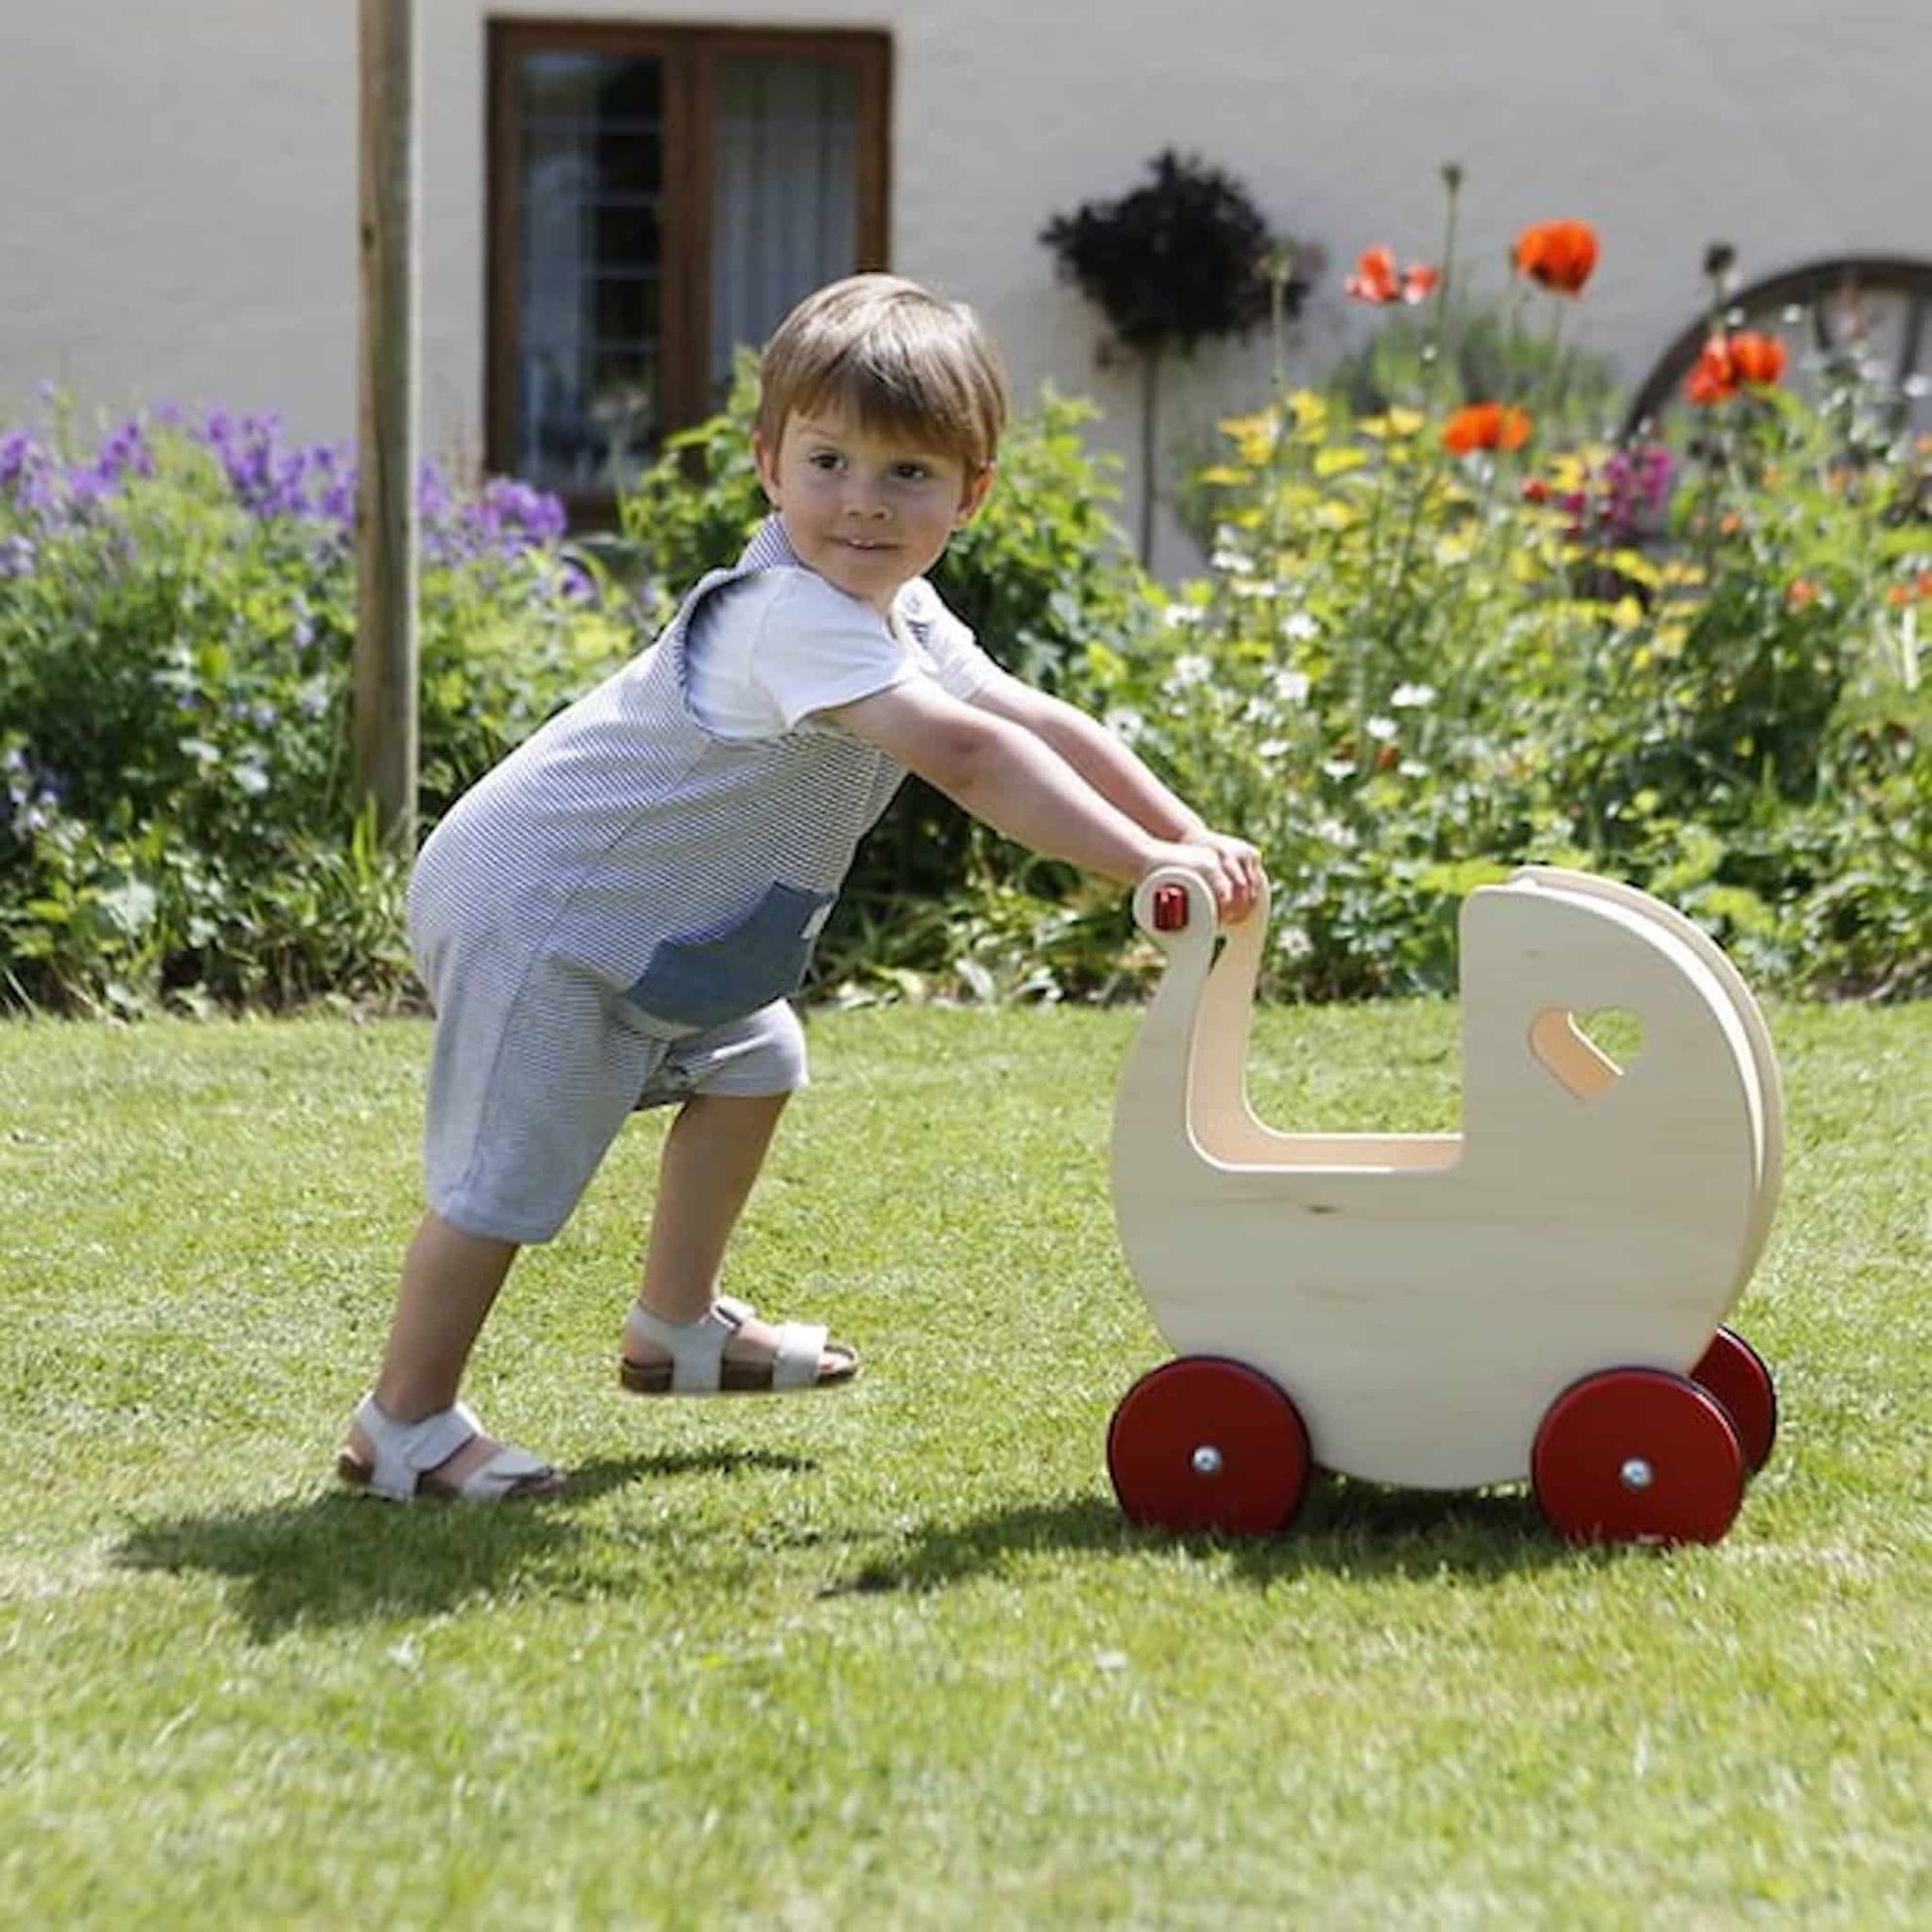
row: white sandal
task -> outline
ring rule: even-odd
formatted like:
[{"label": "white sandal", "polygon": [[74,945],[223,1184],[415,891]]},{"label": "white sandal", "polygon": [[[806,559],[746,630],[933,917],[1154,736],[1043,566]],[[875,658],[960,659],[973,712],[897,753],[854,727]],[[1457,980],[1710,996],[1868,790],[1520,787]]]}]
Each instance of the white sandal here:
[{"label": "white sandal", "polygon": [[432,1472],[484,1430],[475,1413],[463,1402],[407,1425],[388,1416],[369,1394],[358,1405],[353,1415],[374,1455],[369,1463],[346,1446],[338,1456],[338,1472],[344,1481],[373,1496],[406,1503],[422,1496],[485,1503],[555,1494],[566,1486],[564,1474],[519,1447],[503,1445],[460,1483],[453,1483]]},{"label": "white sandal", "polygon": [[750,1304],[722,1295],[705,1316],[692,1323],[672,1323],[633,1304],[624,1323],[625,1334],[669,1352],[670,1360],[644,1363],[621,1357],[620,1378],[627,1392],[642,1395],[706,1395],[722,1393],[771,1393],[836,1385],[851,1380],[859,1369],[857,1353],[839,1342],[830,1346],[846,1359],[833,1368],[822,1367],[829,1330],[823,1325],[788,1321],[776,1325],[776,1352],[770,1363],[727,1360],[725,1346],[746,1321],[759,1318]]}]

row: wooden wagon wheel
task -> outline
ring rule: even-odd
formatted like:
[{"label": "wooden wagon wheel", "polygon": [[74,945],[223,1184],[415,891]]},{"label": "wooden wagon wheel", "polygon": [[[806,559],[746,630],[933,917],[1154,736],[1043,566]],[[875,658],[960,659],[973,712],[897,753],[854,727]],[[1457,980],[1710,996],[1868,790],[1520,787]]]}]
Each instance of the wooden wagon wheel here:
[{"label": "wooden wagon wheel", "polygon": [[[1815,402],[1823,380],[1863,371],[1887,396],[1892,431],[1932,432],[1932,260],[1907,256],[1858,255],[1818,260],[1762,279],[1728,295],[1716,319],[1722,326],[1782,336],[1792,353],[1786,385]],[[1626,441],[1645,434],[1672,440],[1672,422],[1686,410],[1685,384],[1714,326],[1709,312],[1684,330],[1658,360],[1630,405],[1621,431]]]}]

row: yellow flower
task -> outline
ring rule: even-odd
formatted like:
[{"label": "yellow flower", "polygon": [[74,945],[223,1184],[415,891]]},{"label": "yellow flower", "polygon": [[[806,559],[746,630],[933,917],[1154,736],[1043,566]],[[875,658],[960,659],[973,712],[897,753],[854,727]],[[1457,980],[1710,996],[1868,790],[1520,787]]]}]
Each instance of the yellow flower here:
[{"label": "yellow flower", "polygon": [[1222,433],[1235,443],[1238,455],[1245,464],[1256,465],[1266,463],[1273,453],[1280,439],[1281,423],[1275,412],[1271,410],[1248,416],[1224,419],[1218,425]]},{"label": "yellow flower", "polygon": [[1650,589],[1660,588],[1664,582],[1663,571],[1648,558],[1634,549],[1624,548],[1614,552],[1610,560],[1612,568],[1629,580]]},{"label": "yellow flower", "polygon": [[1366,465],[1369,459],[1366,453],[1356,448],[1340,446],[1319,451],[1314,460],[1314,470],[1317,477],[1327,478],[1343,474]]}]

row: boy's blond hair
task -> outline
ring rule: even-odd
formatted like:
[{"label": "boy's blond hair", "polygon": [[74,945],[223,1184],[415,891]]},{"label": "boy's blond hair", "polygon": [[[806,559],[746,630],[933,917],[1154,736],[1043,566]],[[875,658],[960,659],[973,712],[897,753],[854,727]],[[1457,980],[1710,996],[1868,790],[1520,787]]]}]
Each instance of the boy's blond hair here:
[{"label": "boy's blond hair", "polygon": [[796,305],[772,337],[761,359],[758,433],[775,458],[786,421],[794,414],[817,415],[828,408],[853,417],[868,431],[897,435],[959,461],[974,475],[992,465],[1009,411],[1007,384],[998,353],[970,307],[942,299],[907,279],[875,273],[853,276],[820,289]]}]

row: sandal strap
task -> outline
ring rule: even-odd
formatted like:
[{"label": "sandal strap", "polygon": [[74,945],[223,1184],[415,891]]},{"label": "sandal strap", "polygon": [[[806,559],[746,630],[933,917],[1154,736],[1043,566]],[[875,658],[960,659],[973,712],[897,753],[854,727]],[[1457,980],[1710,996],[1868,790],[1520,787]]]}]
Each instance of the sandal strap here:
[{"label": "sandal strap", "polygon": [[483,1431],[475,1413],[463,1402],[412,1423],[400,1423],[381,1410],[372,1393],[364,1397],[353,1414],[374,1454],[368,1486],[375,1493],[398,1501],[414,1498],[422,1474],[438,1466]]},{"label": "sandal strap", "polygon": [[[626,1318],[625,1329],[667,1351],[672,1359],[671,1389],[673,1393],[715,1393],[722,1387],[725,1346],[740,1326],[757,1315],[750,1304],[722,1295],[704,1317],[688,1324],[670,1323],[634,1303]],[[829,1329],[822,1325],[787,1321],[775,1327],[776,1345],[770,1384],[774,1390],[810,1387],[817,1382]]]},{"label": "sandal strap", "polygon": [[459,1486],[458,1493],[463,1500],[474,1502],[499,1502],[530,1479],[552,1475],[552,1466],[526,1449],[507,1444],[501,1446]]},{"label": "sandal strap", "polygon": [[715,1393],[722,1387],[724,1346],[751,1311],[745,1304],[721,1297],[707,1313],[692,1323],[672,1323],[634,1303],[625,1318],[625,1330],[669,1352],[672,1366],[671,1388],[674,1393]]},{"label": "sandal strap", "polygon": [[776,1328],[777,1341],[770,1384],[774,1390],[809,1387],[817,1383],[829,1328],[823,1325],[786,1321]]}]

